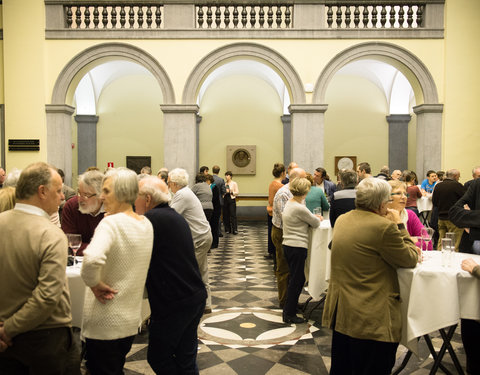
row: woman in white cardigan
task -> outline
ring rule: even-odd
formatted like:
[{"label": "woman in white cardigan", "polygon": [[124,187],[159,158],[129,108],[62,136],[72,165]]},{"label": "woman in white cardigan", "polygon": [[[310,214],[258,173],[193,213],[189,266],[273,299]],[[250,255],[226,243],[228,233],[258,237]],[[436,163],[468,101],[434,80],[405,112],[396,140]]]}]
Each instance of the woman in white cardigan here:
[{"label": "woman in white cardigan", "polygon": [[91,374],[122,374],[126,355],[130,349],[141,322],[141,308],[145,283],[153,245],[153,229],[149,220],[134,213],[132,206],[138,195],[138,185],[136,173],[124,167],[108,171],[103,181],[101,199],[107,214],[97,227],[89,246],[85,249],[81,274],[84,282],[92,291],[86,293],[81,335],[86,339],[86,366]]}]

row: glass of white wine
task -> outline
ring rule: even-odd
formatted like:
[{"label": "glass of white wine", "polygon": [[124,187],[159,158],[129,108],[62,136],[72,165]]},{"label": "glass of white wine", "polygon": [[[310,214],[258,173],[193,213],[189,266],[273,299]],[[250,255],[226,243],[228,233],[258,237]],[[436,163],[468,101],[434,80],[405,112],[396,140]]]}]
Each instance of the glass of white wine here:
[{"label": "glass of white wine", "polygon": [[71,248],[74,256],[73,262],[74,268],[76,265],[76,254],[82,243],[82,239],[81,234],[73,234],[69,233],[68,235],[67,233],[68,243],[69,247]]}]

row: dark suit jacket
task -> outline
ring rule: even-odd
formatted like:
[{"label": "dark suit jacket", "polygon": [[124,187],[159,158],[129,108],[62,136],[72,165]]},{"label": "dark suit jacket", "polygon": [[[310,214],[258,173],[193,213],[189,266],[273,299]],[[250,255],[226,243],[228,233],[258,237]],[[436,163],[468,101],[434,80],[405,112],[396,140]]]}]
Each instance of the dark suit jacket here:
[{"label": "dark suit jacket", "polygon": [[[450,221],[458,227],[463,228],[470,228],[470,233],[464,232],[459,248],[463,252],[471,253],[473,241],[480,240],[480,179],[476,179],[471,183],[469,188],[465,194],[450,208],[449,215]],[[463,209],[465,204],[468,204],[470,210]]]},{"label": "dark suit jacket", "polygon": [[337,219],[332,238],[331,275],[323,316],[323,325],[354,338],[388,342],[399,342],[401,337],[401,319],[399,286],[396,269],[400,267],[412,268],[416,266],[418,257],[415,245],[403,225],[398,226],[389,220],[373,212],[357,209],[342,215]]}]

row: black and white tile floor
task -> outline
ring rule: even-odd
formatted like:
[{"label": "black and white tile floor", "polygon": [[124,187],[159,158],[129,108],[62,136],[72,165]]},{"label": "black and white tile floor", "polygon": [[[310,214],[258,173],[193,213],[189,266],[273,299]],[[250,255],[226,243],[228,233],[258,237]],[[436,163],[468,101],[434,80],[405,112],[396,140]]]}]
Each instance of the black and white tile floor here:
[{"label": "black and white tile floor", "polygon": [[[266,223],[245,222],[239,225],[238,235],[228,234],[221,238],[219,248],[212,251],[209,258],[210,281],[212,292],[213,312],[203,317],[198,330],[199,337],[198,366],[202,375],[218,374],[225,375],[258,375],[262,374],[275,375],[328,374],[330,363],[331,330],[321,327],[321,308],[313,311],[308,322],[300,325],[284,324],[281,318],[281,311],[278,307],[277,293],[272,260],[263,257],[266,250]],[[125,365],[125,374],[153,374],[146,360],[146,348],[148,340],[148,333],[145,329],[136,339]],[[428,375],[433,359],[427,356],[428,351],[422,339],[420,345],[421,360],[413,356],[401,374]],[[452,343],[462,364],[466,363],[459,333],[455,333]],[[406,351],[404,347],[400,346],[397,355],[397,366],[401,363]],[[444,363],[446,367],[454,373],[456,372],[447,353]],[[437,351],[441,345],[440,337],[431,336]],[[309,295],[303,293],[299,302],[304,302]]]}]

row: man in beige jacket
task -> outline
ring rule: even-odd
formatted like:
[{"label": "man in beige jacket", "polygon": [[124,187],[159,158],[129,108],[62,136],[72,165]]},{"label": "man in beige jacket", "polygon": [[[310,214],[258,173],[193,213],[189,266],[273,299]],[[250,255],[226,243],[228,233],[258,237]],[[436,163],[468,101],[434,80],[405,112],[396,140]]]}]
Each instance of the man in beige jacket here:
[{"label": "man in beige jacket", "polygon": [[79,355],[76,361],[70,362],[74,355],[74,347],[71,329],[71,316],[70,299],[66,279],[67,249],[67,240],[61,229],[50,222],[49,216],[57,211],[60,203],[64,198],[62,191],[62,180],[56,169],[44,163],[35,163],[23,170],[16,188],[16,205],[14,209],[0,214],[0,230],[2,234],[0,245],[0,352],[0,373],[13,374],[27,373],[32,374],[79,374]]},{"label": "man in beige jacket", "polygon": [[336,221],[332,240],[331,277],[323,315],[323,325],[333,329],[331,375],[340,374],[390,374],[395,361],[395,354],[401,335],[400,293],[396,269],[400,267],[411,268],[417,265],[419,251],[410,237],[397,211],[387,209],[386,204],[390,199],[391,189],[388,183],[382,179],[368,178],[361,181],[357,188],[356,201],[356,209],[340,216]]}]

